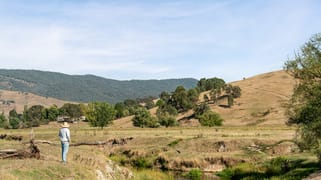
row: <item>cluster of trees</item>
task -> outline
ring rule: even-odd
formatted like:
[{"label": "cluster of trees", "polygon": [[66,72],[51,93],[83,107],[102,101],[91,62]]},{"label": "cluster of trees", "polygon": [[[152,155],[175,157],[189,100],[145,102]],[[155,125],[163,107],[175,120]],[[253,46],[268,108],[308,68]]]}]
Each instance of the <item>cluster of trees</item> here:
[{"label": "cluster of trees", "polygon": [[120,118],[128,116],[133,115],[142,108],[150,109],[156,106],[153,100],[157,98],[150,96],[143,98],[137,98],[136,100],[132,99],[127,99],[122,102],[120,102],[116,103],[114,107],[116,112],[115,116],[116,118]]},{"label": "cluster of trees", "polygon": [[[197,84],[196,88],[186,90],[183,86],[178,86],[173,93],[163,92],[160,94],[160,98],[155,105],[159,107],[158,108],[156,113],[156,117],[152,117],[152,115],[145,109],[141,109],[135,113],[133,120],[134,126],[141,127],[153,127],[166,126],[166,127],[179,125],[176,119],[177,113],[185,112],[191,109],[194,109],[194,117],[198,119],[202,126],[217,126],[222,125],[223,119],[216,113],[210,110],[208,103],[214,102],[219,98],[226,95],[230,98],[229,101],[229,106],[233,106],[233,100],[230,104],[230,99],[237,98],[241,96],[241,90],[238,86],[226,85],[224,80],[217,78],[205,79],[207,78],[202,78]],[[200,93],[205,91],[211,91],[211,98],[206,98],[204,103],[198,105],[198,101]]]},{"label": "cluster of trees", "polygon": [[143,108],[149,109],[155,106],[153,101],[154,97],[145,97],[147,98],[135,99],[137,100],[128,99],[123,102],[115,104],[115,106],[110,105],[106,102],[92,102],[87,105],[83,104],[76,104],[66,103],[60,108],[55,105],[47,108],[41,105],[34,105],[29,108],[26,106],[24,107],[24,111],[20,114],[14,109],[9,112],[9,116],[7,117],[2,113],[0,117],[0,127],[11,129],[35,127],[39,126],[43,124],[47,124],[51,121],[56,121],[58,116],[66,116],[73,120],[79,119],[81,116],[85,116],[91,126],[96,127],[100,127],[102,128],[111,124],[113,120],[119,118],[131,115],[133,115],[138,111]]},{"label": "cluster of trees", "polygon": [[320,145],[321,141],[321,75],[321,33],[312,36],[308,42],[303,45],[298,53],[296,53],[294,58],[289,60],[285,64],[285,70],[291,74],[295,78],[299,80],[299,84],[295,87],[294,92],[288,106],[288,114],[289,118],[288,123],[298,125],[298,131],[297,142],[299,146],[302,150],[306,149],[314,151],[318,156],[321,161],[321,149]]},{"label": "cluster of trees", "polygon": [[176,117],[179,112],[184,112],[194,107],[198,99],[199,93],[195,88],[187,90],[182,86],[178,86],[173,93],[163,92],[160,94],[160,98],[156,104],[158,107],[156,114],[156,117],[152,117],[152,116],[148,110],[142,108],[137,111],[134,116],[133,121],[134,126],[141,127],[153,127],[166,126],[166,127],[179,125],[177,121],[176,122]]},{"label": "cluster of trees", "polygon": [[36,105],[32,106],[29,108],[25,105],[24,110],[21,114],[17,113],[15,109],[11,110],[9,113],[8,119],[3,113],[0,117],[0,127],[12,129],[35,127],[39,126],[43,124],[47,124],[51,121],[56,121],[58,116],[68,116],[73,119],[81,117],[81,116],[85,114],[83,113],[86,106],[83,104],[73,104],[67,103],[62,106],[63,107],[58,108],[56,105],[50,106],[52,107],[46,108],[41,105]]}]

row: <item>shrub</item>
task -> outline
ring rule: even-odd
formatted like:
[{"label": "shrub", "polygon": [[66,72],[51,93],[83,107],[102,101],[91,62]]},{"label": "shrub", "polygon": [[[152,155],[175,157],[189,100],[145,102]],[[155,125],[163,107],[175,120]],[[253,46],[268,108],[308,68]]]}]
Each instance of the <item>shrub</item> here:
[{"label": "shrub", "polygon": [[209,104],[203,103],[199,105],[194,108],[194,113],[196,118],[198,118],[205,113],[205,112],[210,111],[210,107],[207,105]]},{"label": "shrub", "polygon": [[141,108],[135,112],[135,115],[132,120],[133,121],[133,125],[137,127],[149,127],[156,128],[160,126],[160,125],[155,117],[152,117],[149,111],[144,108]]},{"label": "shrub", "polygon": [[223,120],[218,113],[216,113],[212,111],[208,111],[206,112],[200,116],[199,117],[199,122],[200,122],[202,126],[207,126],[211,127],[216,126],[221,126],[223,121]]},{"label": "shrub", "polygon": [[15,117],[11,117],[9,120],[9,128],[14,129],[18,129],[19,128],[20,120],[20,119]]},{"label": "shrub", "polygon": [[167,127],[177,126],[178,124],[178,123],[175,117],[170,115],[165,115],[157,117],[159,118],[159,121],[160,125]]}]

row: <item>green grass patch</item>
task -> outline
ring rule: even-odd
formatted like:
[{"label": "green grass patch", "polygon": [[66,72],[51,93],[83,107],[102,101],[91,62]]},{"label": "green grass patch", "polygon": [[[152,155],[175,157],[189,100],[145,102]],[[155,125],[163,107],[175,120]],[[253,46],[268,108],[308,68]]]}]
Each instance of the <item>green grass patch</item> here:
[{"label": "green grass patch", "polygon": [[283,157],[277,157],[265,162],[259,164],[243,163],[238,165],[230,168],[227,168],[220,172],[216,173],[222,180],[237,179],[291,179],[298,180],[308,176],[310,174],[319,170],[320,170],[320,163],[316,162],[307,161],[303,159],[291,159]]}]

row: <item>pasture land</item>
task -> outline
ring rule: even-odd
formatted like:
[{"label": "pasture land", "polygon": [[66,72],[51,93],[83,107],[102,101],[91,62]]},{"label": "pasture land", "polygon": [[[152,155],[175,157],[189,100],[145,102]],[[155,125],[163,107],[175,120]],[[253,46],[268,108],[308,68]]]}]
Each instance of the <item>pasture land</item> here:
[{"label": "pasture land", "polygon": [[[152,177],[162,179],[173,179],[174,177],[168,173],[163,174],[160,170],[167,172],[187,172],[192,169],[201,169],[203,172],[212,173],[243,163],[259,164],[274,157],[298,157],[307,159],[312,161],[316,160],[314,156],[308,153],[301,153],[291,140],[292,140],[295,134],[295,127],[291,127],[283,125],[247,126],[228,126],[208,128],[204,127],[181,127],[152,129],[148,128],[117,128],[113,126],[107,128],[101,129],[90,127],[85,123],[73,124],[71,126],[72,144],[77,144],[84,142],[106,142],[105,145],[90,145],[71,146],[68,156],[69,163],[66,165],[60,164],[60,146],[58,136],[59,123],[53,123],[33,129],[35,140],[45,140],[51,142],[51,144],[43,143],[36,143],[40,150],[41,156],[41,160],[31,159],[0,159],[0,176],[7,179],[97,179],[97,170],[105,171],[106,167],[106,162],[110,160],[121,166],[132,170],[135,179],[143,177],[147,179]],[[19,135],[23,137],[23,141],[10,141],[4,139],[0,140],[0,149],[26,149],[30,138],[31,129],[26,129],[10,130],[0,129],[0,134],[15,135]]]}]

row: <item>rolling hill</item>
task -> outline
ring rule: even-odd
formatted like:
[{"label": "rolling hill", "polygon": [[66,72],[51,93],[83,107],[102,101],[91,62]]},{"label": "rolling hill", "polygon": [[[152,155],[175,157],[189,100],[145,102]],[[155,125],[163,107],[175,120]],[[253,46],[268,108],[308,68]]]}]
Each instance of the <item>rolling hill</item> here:
[{"label": "rolling hill", "polygon": [[[291,96],[296,82],[293,77],[292,77],[284,71],[275,71],[254,76],[243,80],[230,83],[235,86],[239,86],[242,90],[242,94],[241,97],[234,100],[234,105],[230,108],[226,108],[211,104],[210,106],[212,110],[219,113],[224,120],[223,124],[229,126],[251,126],[274,125],[284,125],[287,119],[285,114],[286,110],[285,105]],[[185,120],[194,113],[192,110],[183,114],[179,114],[177,118],[183,125],[192,126],[199,126],[198,121],[194,119]],[[131,117],[126,117],[115,121],[114,126],[125,128],[132,127]],[[202,102],[202,97],[210,92],[205,92],[200,95],[200,99]]]},{"label": "rolling hill", "polygon": [[177,86],[181,85],[188,89],[196,86],[197,80],[192,78],[178,79],[154,80],[135,80],[121,81],[110,79],[108,79],[92,75],[69,75],[60,73],[34,70],[14,70],[0,69],[0,89],[7,90],[33,93],[40,96],[57,98],[62,100],[79,102],[102,101],[106,101],[113,104],[128,99],[144,98],[145,97],[152,96],[157,97],[163,91],[172,92]]},{"label": "rolling hill", "polygon": [[215,106],[211,106],[213,110],[221,114],[221,115],[225,120],[224,125],[263,125],[267,124],[272,125],[278,125],[282,124],[284,125],[287,119],[285,114],[286,110],[285,106],[287,102],[291,97],[293,93],[293,89],[296,83],[296,80],[284,71],[276,71],[258,75],[250,78],[235,82],[230,84],[238,86],[242,89],[242,94],[240,98],[235,99],[234,106],[231,108],[223,108]]}]

